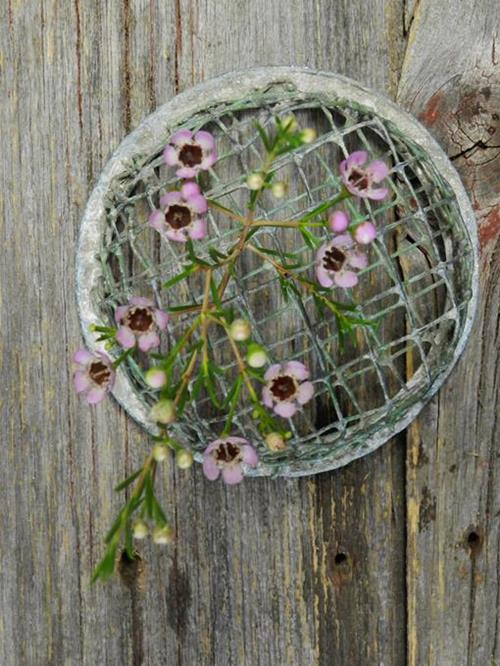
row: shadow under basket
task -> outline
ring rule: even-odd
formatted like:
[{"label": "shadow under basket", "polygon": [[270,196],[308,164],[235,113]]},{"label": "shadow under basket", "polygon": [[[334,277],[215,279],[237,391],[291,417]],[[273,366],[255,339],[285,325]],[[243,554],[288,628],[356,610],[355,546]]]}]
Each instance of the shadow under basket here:
[{"label": "shadow under basket", "polygon": [[[86,208],[78,248],[78,299],[84,335],[89,349],[102,349],[88,329],[90,325],[112,326],[114,309],[134,295],[152,297],[161,308],[202,301],[203,291],[202,275],[163,290],[162,285],[184,269],[187,257],[185,245],[166,241],[147,223],[150,212],[158,206],[159,197],[178,183],[173,169],[166,166],[161,153],[173,132],[181,128],[208,130],[216,137],[219,159],[202,177],[204,196],[244,215],[248,199],[247,174],[261,165],[266,152],[255,122],[268,129],[277,118],[294,115],[300,126],[316,130],[316,140],[276,159],[275,176],[289,185],[285,198],[276,200],[269,191],[260,198],[255,215],[261,219],[297,220],[341,190],[338,165],[351,151],[362,150],[390,165],[389,195],[383,202],[352,198],[342,202],[342,208],[357,218],[375,221],[378,237],[369,247],[369,266],[359,272],[359,284],[351,290],[335,288],[334,299],[358,304],[358,313],[375,324],[357,328],[354,336],[341,343],[335,318],[317,310],[310,294],[285,293],[273,267],[249,252],[243,253],[224,297],[224,305],[251,322],[253,338],[268,348],[271,363],[297,359],[309,366],[316,396],[287,424],[292,436],[285,451],[269,452],[252,417],[252,404],[243,397],[234,416],[234,433],[251,440],[259,450],[260,465],[248,475],[299,476],[336,468],[373,450],[408,425],[443,382],[464,347],[474,315],[478,286],[477,238],[473,213],[455,170],[429,133],[413,118],[381,96],[344,77],[296,68],[265,68],[225,75],[181,94],[145,120],[121,145],[105,168]],[[206,445],[219,436],[226,420],[202,391],[198,399],[186,408],[184,418],[171,427],[177,439],[190,447],[198,461]],[[152,435],[159,432],[147,415],[158,394],[147,386],[139,362],[131,356],[119,367],[113,393],[124,409]],[[314,280],[315,254],[297,228],[261,228],[253,238],[283,257],[290,252],[301,253],[303,275]],[[219,211],[209,209],[207,238],[196,242],[196,255],[207,258],[211,247],[225,253],[236,241],[241,228]],[[210,334],[211,353],[225,372],[216,379],[219,395],[225,397],[238,371],[223,331],[214,326]],[[162,340],[162,352],[172,348],[195,317],[188,314],[173,318]],[[313,229],[315,236],[326,241],[333,234],[327,229]],[[186,359],[180,354],[174,373]],[[221,278],[221,269],[214,270],[215,279]]]}]

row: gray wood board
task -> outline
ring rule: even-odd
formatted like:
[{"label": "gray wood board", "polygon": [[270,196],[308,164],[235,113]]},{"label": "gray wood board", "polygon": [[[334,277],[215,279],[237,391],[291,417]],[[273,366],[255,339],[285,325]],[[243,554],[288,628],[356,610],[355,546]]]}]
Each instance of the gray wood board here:
[{"label": "gray wood board", "polygon": [[[202,0],[100,2],[96,0],[6,1],[0,5],[0,124],[2,135],[0,207],[0,235],[3,251],[1,288],[1,402],[4,450],[0,465],[1,586],[0,663],[9,665],[67,664],[302,665],[438,664],[492,664],[500,659],[498,635],[499,463],[497,450],[499,265],[498,138],[498,5],[490,0],[455,2],[380,0],[341,2],[293,0],[287,3]],[[120,504],[110,488],[142,459],[150,444],[111,400],[92,411],[82,406],[71,390],[69,356],[80,340],[74,293],[74,253],[79,221],[91,187],[115,146],[155,107],[195,83],[228,70],[266,64],[296,64],[337,71],[387,93],[424,120],[455,160],[478,212],[482,244],[482,305],[469,350],[445,387],[409,431],[347,468],[313,478],[287,481],[250,480],[233,489],[206,481],[198,468],[187,474],[167,465],[162,472],[166,504],[179,536],[176,545],[166,550],[145,546],[143,584],[130,590],[117,579],[107,585],[89,586],[90,574],[102,551],[102,537]]]}]

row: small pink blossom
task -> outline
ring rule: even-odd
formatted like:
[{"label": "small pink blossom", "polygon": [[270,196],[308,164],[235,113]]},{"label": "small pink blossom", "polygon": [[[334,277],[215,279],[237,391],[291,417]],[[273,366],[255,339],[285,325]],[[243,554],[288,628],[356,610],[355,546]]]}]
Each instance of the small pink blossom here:
[{"label": "small pink blossom", "polygon": [[371,243],[376,237],[377,233],[376,226],[371,222],[367,221],[360,224],[354,229],[353,234],[354,238],[356,242],[363,245]]},{"label": "small pink blossom", "polygon": [[168,314],[157,308],[155,308],[153,302],[149,299],[141,297],[132,297],[129,301],[128,305],[123,305],[116,308],[115,313],[115,319],[119,327],[116,336],[117,342],[125,349],[132,349],[137,343],[142,352],[147,352],[154,348],[158,347],[160,343],[160,339],[157,331],[165,329],[169,319]]},{"label": "small pink blossom", "polygon": [[204,238],[207,233],[207,224],[204,215],[208,209],[208,204],[196,182],[188,181],[182,186],[180,191],[169,192],[160,198],[160,208],[153,211],[149,217],[149,224],[155,229],[172,241],[185,242],[190,238],[196,240]]},{"label": "small pink blossom", "polygon": [[215,144],[215,140],[212,134],[206,131],[202,130],[193,135],[192,131],[184,129],[175,133],[171,138],[170,143],[164,150],[163,155],[165,163],[170,166],[179,166],[175,174],[180,178],[194,178],[200,170],[207,170],[214,164],[217,159],[217,154]]},{"label": "small pink blossom", "polygon": [[269,367],[264,376],[267,383],[262,392],[262,400],[265,405],[279,415],[285,418],[292,417],[300,407],[310,401],[314,393],[314,386],[309,380],[309,371],[305,365],[297,361],[290,361],[283,364],[275,364]]},{"label": "small pink blossom", "polygon": [[340,233],[344,231],[348,228],[350,221],[350,217],[346,212],[342,211],[335,211],[329,215],[328,219],[329,225],[331,230],[335,232]]},{"label": "small pink blossom", "polygon": [[73,359],[76,365],[73,380],[77,393],[82,394],[89,404],[96,404],[100,402],[112,388],[115,380],[115,370],[111,360],[108,356],[101,352],[92,353],[85,349],[80,349],[74,354]]},{"label": "small pink blossom", "polygon": [[361,198],[366,198],[376,200],[384,199],[387,195],[389,191],[387,187],[373,187],[387,177],[389,170],[387,165],[383,162],[379,160],[375,160],[363,167],[368,158],[368,153],[362,150],[351,153],[345,160],[340,163],[340,172],[343,183],[350,193]]},{"label": "small pink blossom", "polygon": [[230,436],[219,438],[208,445],[203,454],[203,471],[205,475],[209,480],[213,480],[217,479],[222,471],[223,480],[228,484],[237,484],[243,480],[242,463],[254,468],[258,463],[258,454],[254,447],[244,438]]},{"label": "small pink blossom", "polygon": [[365,253],[357,249],[353,240],[350,234],[343,234],[336,237],[332,240],[322,245],[317,254],[316,259],[316,275],[319,283],[324,287],[330,288],[336,285],[342,287],[354,287],[358,282],[358,278],[356,274],[352,269],[360,269],[368,266],[368,259]]}]

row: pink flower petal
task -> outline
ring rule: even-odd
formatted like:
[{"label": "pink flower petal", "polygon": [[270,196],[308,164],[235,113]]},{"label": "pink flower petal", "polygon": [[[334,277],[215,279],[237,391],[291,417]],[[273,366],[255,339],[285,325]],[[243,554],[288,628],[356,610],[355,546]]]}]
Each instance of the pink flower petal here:
[{"label": "pink flower petal", "polygon": [[154,304],[152,300],[148,298],[139,296],[133,296],[135,297],[131,297],[129,301],[130,305],[146,307],[153,307]]},{"label": "pink flower petal", "polygon": [[87,373],[81,371],[77,371],[74,375],[73,379],[76,392],[80,393],[89,389],[92,384],[87,374]]},{"label": "pink flower petal", "polygon": [[348,168],[355,166],[361,166],[367,161],[368,157],[368,152],[363,150],[358,150],[360,151],[355,151],[349,155],[348,154],[347,161],[346,159]]},{"label": "pink flower petal", "polygon": [[86,349],[82,348],[75,352],[73,356],[73,360],[77,363],[84,365],[88,363],[94,358],[93,354]]},{"label": "pink flower petal", "polygon": [[134,334],[130,328],[126,326],[121,326],[118,330],[116,337],[116,341],[125,349],[129,349],[135,346],[136,342]]},{"label": "pink flower petal", "polygon": [[162,231],[164,228],[165,220],[165,216],[163,212],[159,210],[154,210],[150,215],[148,221],[151,226],[158,231]]},{"label": "pink flower petal", "polygon": [[204,150],[208,151],[212,151],[215,146],[215,140],[212,134],[204,130],[200,130],[194,135],[194,139]]},{"label": "pink flower petal", "polygon": [[310,382],[303,382],[299,387],[297,397],[297,401],[302,405],[310,401],[314,394],[314,385]]},{"label": "pink flower petal", "polygon": [[219,477],[220,473],[220,469],[217,465],[213,457],[209,455],[204,457],[203,464],[203,471],[205,476],[210,480],[215,480]]},{"label": "pink flower petal", "polygon": [[255,467],[258,463],[258,456],[257,452],[254,447],[248,444],[242,445],[243,462],[250,466]]},{"label": "pink flower petal", "polygon": [[358,277],[354,272],[346,270],[347,271],[342,271],[335,274],[334,280],[337,285],[341,287],[347,288],[355,286],[358,282]]},{"label": "pink flower petal", "polygon": [[196,176],[197,170],[193,168],[189,167],[181,167],[176,171],[176,175],[180,178],[193,178]]},{"label": "pink flower petal", "polygon": [[365,268],[368,264],[368,258],[366,254],[360,251],[352,251],[348,253],[347,262],[351,267],[360,269]]},{"label": "pink flower petal", "polygon": [[186,198],[186,201],[192,210],[199,214],[205,213],[208,209],[208,205],[207,201],[203,195],[195,195],[190,196]]},{"label": "pink flower petal", "polygon": [[139,336],[138,341],[138,345],[142,352],[147,352],[154,348],[158,347],[160,344],[160,339],[158,335],[155,331],[151,331],[147,333]]},{"label": "pink flower petal", "polygon": [[188,231],[190,238],[194,240],[199,240],[205,238],[207,234],[207,224],[205,219],[200,218],[193,221]]},{"label": "pink flower petal", "polygon": [[264,379],[267,381],[273,379],[280,374],[282,367],[281,369],[281,364],[274,364],[269,367],[264,375]]},{"label": "pink flower petal", "polygon": [[187,237],[186,232],[182,229],[175,229],[169,228],[166,233],[167,238],[172,241],[185,243],[187,241]]},{"label": "pink flower petal", "polygon": [[205,156],[200,164],[200,168],[204,170],[208,170],[217,160],[217,155],[215,151]]},{"label": "pink flower petal", "polygon": [[227,485],[233,485],[239,483],[243,480],[243,474],[241,468],[239,464],[229,467],[223,467],[222,472],[223,479]]},{"label": "pink flower petal", "polygon": [[170,143],[176,145],[180,145],[186,143],[192,139],[193,134],[190,130],[186,129],[181,129],[173,134],[170,139]]},{"label": "pink flower petal", "polygon": [[234,436],[231,436],[224,438],[224,440],[218,440],[221,441],[225,441],[239,445],[244,446],[242,445],[246,445],[249,443],[247,439],[240,437]]},{"label": "pink flower petal", "polygon": [[387,197],[389,192],[388,188],[382,187],[384,188],[372,188],[367,191],[365,197],[374,200],[381,200]]},{"label": "pink flower petal", "polygon": [[211,452],[218,448],[220,444],[224,441],[226,441],[227,437],[223,439],[217,439],[211,442],[206,448],[204,452],[204,456]]},{"label": "pink flower petal", "polygon": [[321,286],[328,288],[332,287],[334,283],[332,278],[332,274],[321,266],[316,267],[316,275],[317,279]]},{"label": "pink flower petal", "polygon": [[170,166],[175,166],[178,162],[177,151],[172,145],[168,145],[163,152],[163,158],[166,164]]},{"label": "pink flower petal", "polygon": [[380,160],[375,160],[370,163],[366,169],[367,173],[369,173],[373,182],[380,183],[383,179],[387,177],[389,173],[389,169],[386,163]]},{"label": "pink flower petal", "polygon": [[194,181],[188,181],[182,185],[181,190],[182,197],[186,200],[190,197],[196,195],[200,195],[201,191],[199,185]]},{"label": "pink flower petal", "polygon": [[115,315],[115,322],[119,324],[126,315],[129,309],[129,305],[122,305],[117,307],[116,306],[114,317]]},{"label": "pink flower petal", "polygon": [[299,380],[303,380],[309,378],[309,371],[307,367],[302,363],[298,361],[290,361],[285,364],[284,368],[284,372],[292,374]]},{"label": "pink flower petal", "polygon": [[163,330],[167,327],[169,319],[169,314],[159,309],[155,309],[153,314],[155,322],[159,329]]},{"label": "pink flower petal", "polygon": [[278,402],[274,407],[274,411],[280,416],[285,418],[289,418],[293,416],[297,410],[296,404],[288,401]]},{"label": "pink flower petal", "polygon": [[89,404],[97,404],[103,400],[107,393],[106,389],[96,387],[92,389],[86,394],[85,398]]},{"label": "pink flower petal", "polygon": [[272,408],[273,404],[273,399],[272,394],[269,388],[267,386],[262,389],[262,400],[265,406],[269,408]]},{"label": "pink flower petal", "polygon": [[350,234],[342,234],[333,238],[329,245],[340,248],[349,248],[353,246],[354,242]]},{"label": "pink flower petal", "polygon": [[172,191],[163,195],[160,199],[160,207],[165,208],[174,203],[178,203],[182,201],[182,196],[181,192],[177,191]]}]

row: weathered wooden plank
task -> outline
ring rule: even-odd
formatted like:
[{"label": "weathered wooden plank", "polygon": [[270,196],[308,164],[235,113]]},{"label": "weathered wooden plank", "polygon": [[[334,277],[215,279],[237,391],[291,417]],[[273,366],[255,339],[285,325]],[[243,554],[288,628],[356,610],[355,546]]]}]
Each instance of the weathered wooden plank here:
[{"label": "weathered wooden plank", "polygon": [[459,12],[455,2],[422,2],[417,5],[411,27],[398,97],[400,101],[423,120],[440,141],[454,161],[470,193],[477,213],[482,254],[481,305],[468,349],[449,382],[408,431],[409,450],[407,470],[408,519],[408,655],[410,664],[497,664],[500,657],[498,630],[500,507],[498,412],[500,401],[498,374],[500,294],[499,290],[500,258],[499,215],[500,149],[498,115],[500,99],[500,74],[496,49],[500,19],[498,3],[480,2],[460,3]]}]

